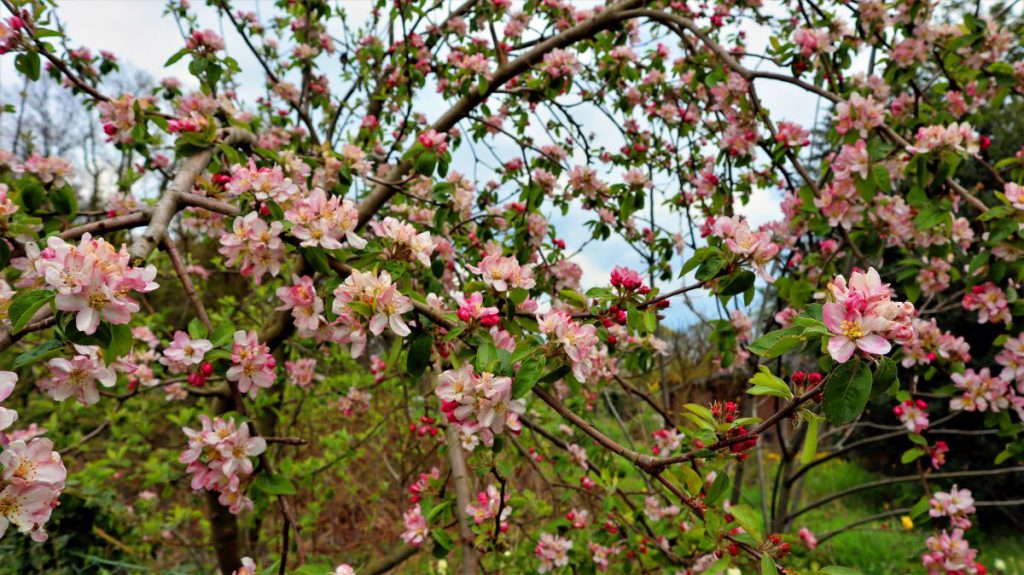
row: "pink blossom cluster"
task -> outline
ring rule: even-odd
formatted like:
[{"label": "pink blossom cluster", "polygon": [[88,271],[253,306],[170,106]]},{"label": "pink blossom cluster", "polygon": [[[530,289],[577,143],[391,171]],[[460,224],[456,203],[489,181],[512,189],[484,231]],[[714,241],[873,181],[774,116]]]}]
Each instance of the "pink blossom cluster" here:
[{"label": "pink blossom cluster", "polygon": [[416,503],[413,507],[409,508],[403,515],[404,530],[401,534],[401,539],[407,544],[416,547],[421,545],[429,538],[429,528],[425,517],[423,516],[420,504]]},{"label": "pink blossom cluster", "polygon": [[592,560],[595,564],[599,572],[606,572],[613,557],[621,553],[622,548],[617,545],[610,546],[606,546],[590,541],[589,546]]},{"label": "pink blossom cluster", "polygon": [[949,518],[953,528],[970,529],[971,523],[967,516],[976,512],[971,491],[967,489],[958,489],[955,484],[948,492],[936,492],[929,501],[930,506],[929,515],[934,518],[945,517]]},{"label": "pink blossom cluster", "polygon": [[666,518],[672,518],[680,514],[680,508],[675,505],[662,506],[656,497],[652,496],[645,497],[644,513],[648,519],[655,522]]},{"label": "pink blossom cluster", "polygon": [[809,549],[814,549],[817,547],[818,543],[817,539],[813,532],[805,526],[799,529],[798,534],[800,538]]},{"label": "pink blossom cluster", "polygon": [[317,360],[312,358],[303,358],[292,361],[286,361],[285,366],[288,377],[291,384],[301,388],[307,388],[316,380],[322,378],[315,373]]},{"label": "pink blossom cluster", "polygon": [[912,321],[913,335],[909,340],[903,344],[903,357],[900,363],[905,367],[910,367],[916,365],[929,365],[939,359],[953,363],[965,363],[970,361],[970,347],[963,337],[954,336],[951,332],[941,330],[934,318],[927,321],[915,317]]},{"label": "pink blossom cluster", "polygon": [[977,550],[971,548],[969,542],[963,538],[963,530],[958,528],[950,534],[944,529],[940,534],[928,538],[926,542],[926,551],[922,558],[922,562],[929,575],[981,575],[983,572],[976,561]]},{"label": "pink blossom cluster", "polygon": [[417,233],[416,229],[410,224],[389,216],[380,221],[373,221],[370,225],[375,234],[384,241],[383,255],[389,259],[411,261],[417,261],[425,266],[430,266],[430,257],[435,249],[435,244],[429,232],[423,232]]},{"label": "pink blossom cluster", "polygon": [[357,387],[353,386],[348,389],[345,395],[340,397],[337,402],[337,406],[340,412],[347,417],[368,412],[373,395]]},{"label": "pink blossom cluster", "polygon": [[293,282],[291,286],[283,286],[277,289],[276,295],[283,302],[276,310],[291,310],[291,314],[300,336],[307,337],[312,336],[326,319],[323,314],[324,310],[324,300],[318,296],[312,277],[293,275]]},{"label": "pink blossom cluster", "polygon": [[973,287],[970,293],[963,296],[962,305],[966,311],[978,311],[978,320],[979,324],[1004,322],[1009,325],[1012,320],[1010,309],[1005,292],[992,282],[987,282]]},{"label": "pink blossom cluster", "polygon": [[571,540],[549,533],[542,533],[534,550],[535,556],[539,559],[540,564],[537,570],[538,573],[547,573],[559,567],[563,567],[567,565],[569,560],[569,553],[574,545]]},{"label": "pink blossom cluster", "polygon": [[497,519],[500,523],[499,527],[503,532],[508,529],[507,519],[512,511],[508,504],[510,496],[507,492],[503,500],[499,489],[492,484],[487,486],[486,490],[478,493],[476,503],[467,505],[466,512],[477,525],[494,520],[498,515],[500,507],[501,516]]},{"label": "pink blossom cluster", "polygon": [[558,78],[572,75],[580,70],[581,65],[576,57],[571,51],[563,49],[554,49],[544,55],[543,60],[540,66],[541,71],[552,78]]},{"label": "pink blossom cluster", "polygon": [[625,292],[639,291],[642,295],[647,293],[651,290],[645,286],[643,279],[637,271],[623,266],[617,266],[613,268],[610,277],[610,281],[611,285]]},{"label": "pink blossom cluster", "polygon": [[463,431],[478,434],[486,446],[492,444],[494,435],[502,433],[506,427],[513,432],[518,432],[521,428],[519,417],[525,410],[525,401],[512,398],[512,378],[503,376],[499,376],[486,372],[475,374],[472,365],[465,364],[457,370],[449,369],[440,374],[435,392],[442,402],[442,411],[446,414],[448,421],[461,427]]},{"label": "pink blossom cluster", "polygon": [[351,200],[343,200],[337,195],[328,196],[321,188],[315,188],[308,195],[296,199],[289,210],[285,211],[285,219],[293,224],[291,231],[292,235],[301,240],[301,246],[313,247],[318,246],[328,250],[334,250],[343,248],[341,241],[343,237],[353,249],[363,249],[367,242],[356,233],[359,217],[358,211]]},{"label": "pink blossom cluster", "polygon": [[801,56],[809,57],[818,52],[823,52],[827,50],[829,46],[829,30],[826,28],[800,28],[793,32],[793,42],[799,47]]},{"label": "pink blossom cluster", "polygon": [[412,331],[401,316],[414,308],[411,299],[397,291],[397,285],[392,283],[391,275],[386,271],[378,273],[353,270],[343,284],[334,289],[335,300],[331,309],[338,317],[335,323],[337,342],[351,344],[351,353],[354,358],[362,354],[366,343],[366,331],[379,336],[387,326],[396,336],[407,337]]},{"label": "pink blossom cluster", "polygon": [[34,152],[25,162],[14,167],[16,172],[29,173],[34,175],[45,184],[50,184],[54,187],[61,187],[74,174],[73,166],[69,160],[59,157],[46,157]]},{"label": "pink blossom cluster", "polygon": [[999,412],[1010,408],[1015,409],[1024,420],[1024,397],[1018,395],[1010,382],[1001,377],[992,376],[990,369],[986,367],[977,372],[973,369],[968,369],[963,373],[955,373],[950,376],[958,390],[962,390],[962,395],[953,398],[950,403],[950,409],[956,411]]},{"label": "pink blossom cluster", "polygon": [[483,327],[492,327],[497,325],[500,321],[499,309],[496,307],[483,305],[483,294],[480,292],[474,292],[464,297],[460,294],[456,294],[456,299],[459,304],[457,315],[461,321],[468,323],[477,320]]},{"label": "pink blossom cluster", "polygon": [[556,343],[560,346],[570,361],[574,377],[581,382],[585,382],[595,372],[601,361],[600,355],[607,353],[598,348],[599,342],[596,329],[593,325],[576,322],[567,312],[553,310],[539,317],[538,322],[540,331],[546,335],[549,342]]},{"label": "pink blossom cluster", "polygon": [[498,292],[505,292],[514,288],[532,289],[535,284],[532,265],[522,265],[513,257],[506,257],[499,254],[491,254],[484,257],[477,266],[467,266],[469,270],[482,276],[484,283]]},{"label": "pink blossom cluster", "polygon": [[268,167],[257,167],[254,159],[250,158],[248,166],[237,164],[232,166],[231,175],[225,184],[225,190],[232,196],[240,196],[250,193],[258,200],[262,201],[271,200],[282,205],[289,202],[299,194],[298,187],[290,178],[286,178],[280,166]]},{"label": "pink blossom cluster", "polygon": [[714,220],[711,226],[711,234],[723,240],[727,249],[731,252],[749,261],[759,276],[766,281],[773,282],[773,278],[767,271],[766,267],[780,252],[781,246],[773,241],[769,232],[765,231],[753,232],[745,220],[739,217],[727,217],[723,216]]},{"label": "pink blossom cluster", "polygon": [[50,359],[46,364],[50,375],[38,381],[39,388],[53,399],[61,402],[73,396],[80,404],[89,405],[97,403],[100,397],[96,385],[97,381],[105,387],[112,387],[116,384],[117,376],[114,370],[106,366],[100,356],[100,349],[96,346],[73,344],[76,353],[70,360],[62,357]]},{"label": "pink blossom cluster", "polygon": [[[14,525],[21,533],[27,534],[38,543],[48,538],[44,528],[64,487],[67,473],[59,453],[53,450],[53,443],[50,439],[35,437],[24,433],[22,437],[2,434],[3,430],[10,426],[18,417],[17,411],[0,407],[0,438],[4,447],[0,455],[0,508],[0,539],[4,536],[10,525]],[[0,371],[0,402],[4,401],[12,394],[17,382],[17,374],[9,371]]]},{"label": "pink blossom cluster", "polygon": [[935,150],[948,149],[965,152],[972,155],[978,153],[977,135],[972,127],[965,123],[960,124],[954,123],[947,126],[940,126],[936,125],[919,128],[916,136],[916,140],[913,146],[908,146],[906,151],[916,154],[924,154]]},{"label": "pink blossom cluster", "polygon": [[76,313],[76,327],[85,334],[94,334],[102,320],[115,324],[127,324],[141,306],[127,294],[132,292],[147,293],[160,287],[154,280],[158,271],[153,265],[142,268],[130,266],[130,256],[125,245],[118,250],[101,238],[94,239],[86,232],[77,246],[67,243],[58,236],[49,236],[47,246],[32,262],[35,274],[57,293],[55,302],[58,310]]},{"label": "pink blossom cluster", "polygon": [[780,121],[777,126],[775,138],[776,142],[791,148],[807,146],[810,144],[810,131],[795,123],[787,121]]},{"label": "pink blossom cluster", "polygon": [[659,455],[668,454],[674,451],[680,447],[682,439],[682,435],[674,428],[663,428],[653,432],[654,446],[652,450],[655,455]]},{"label": "pink blossom cluster", "polygon": [[1003,349],[997,354],[995,359],[997,363],[1003,366],[1000,376],[1001,378],[1010,382],[1016,382],[1017,386],[1017,391],[1024,394],[1024,332],[1015,337],[1009,337],[1003,345]]},{"label": "pink blossom cluster", "polygon": [[150,103],[144,99],[136,100],[131,94],[125,94],[115,99],[101,102],[97,105],[105,133],[110,141],[121,144],[131,144],[133,140],[132,132],[136,124],[135,111],[136,101],[143,109]]},{"label": "pink blossom cluster", "polygon": [[856,351],[875,356],[887,354],[891,349],[891,340],[901,344],[909,340],[913,334],[911,320],[914,316],[914,305],[908,302],[897,302],[892,300],[893,293],[887,284],[883,284],[878,273],[873,267],[866,273],[854,271],[848,283],[841,274],[828,284],[829,302],[824,304],[823,317],[825,325],[833,335],[828,338],[827,348],[832,358],[839,363],[848,362]]},{"label": "pink blossom cluster", "polygon": [[219,253],[224,256],[227,265],[239,265],[242,275],[253,276],[258,285],[261,281],[263,275],[269,272],[273,277],[278,275],[285,256],[285,246],[280,237],[283,228],[281,223],[277,221],[269,223],[259,217],[258,212],[252,212],[244,216],[235,217],[231,232],[226,231],[221,235]]},{"label": "pink blossom cluster", "polygon": [[839,134],[844,135],[849,132],[854,131],[858,132],[862,138],[867,136],[870,130],[881,125],[884,120],[885,110],[884,105],[870,96],[865,97],[858,93],[854,93],[848,101],[843,101],[836,105],[836,129]]},{"label": "pink blossom cluster", "polygon": [[266,449],[265,439],[250,436],[249,428],[247,423],[236,426],[234,419],[210,418],[205,415],[200,415],[202,429],[182,428],[188,439],[188,446],[178,459],[187,466],[187,472],[192,475],[191,487],[195,490],[219,491],[219,502],[236,515],[244,509],[252,509],[253,503],[244,493],[254,470],[252,458],[261,455]]},{"label": "pink blossom cluster", "polygon": [[226,376],[229,381],[237,383],[239,392],[246,394],[251,398],[255,398],[260,388],[268,388],[272,386],[276,378],[276,361],[266,344],[259,342],[257,332],[239,330],[234,333],[234,340],[231,358],[232,366],[228,369]]},{"label": "pink blossom cluster", "polygon": [[172,342],[165,348],[159,361],[168,368],[170,373],[186,373],[193,367],[202,364],[205,354],[211,350],[213,346],[209,340],[200,338],[192,339],[188,333],[179,330],[175,332]]},{"label": "pink blossom cluster", "polygon": [[893,413],[900,419],[901,423],[910,433],[920,434],[929,427],[929,420],[927,410],[927,404],[922,400],[916,400],[908,399],[893,408]]}]

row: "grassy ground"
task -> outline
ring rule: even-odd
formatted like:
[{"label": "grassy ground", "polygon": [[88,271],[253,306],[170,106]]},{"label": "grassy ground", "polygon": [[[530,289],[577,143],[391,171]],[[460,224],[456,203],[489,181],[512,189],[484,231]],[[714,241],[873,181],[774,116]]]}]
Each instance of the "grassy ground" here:
[{"label": "grassy ground", "polygon": [[[794,546],[802,556],[806,567],[841,565],[858,569],[865,575],[916,575],[925,573],[920,561],[925,541],[932,531],[934,523],[929,517],[920,518],[916,527],[905,530],[898,516],[843,532],[821,545],[814,552],[807,552],[799,545]],[[820,536],[856,521],[894,508],[911,507],[921,495],[920,486],[916,484],[903,484],[873,491],[855,494],[829,503],[797,518],[792,529],[806,526]],[[1002,531],[995,525],[986,532],[976,527],[967,532],[967,538],[980,552],[979,558],[993,575],[1024,575],[1024,535],[1016,529]],[[881,478],[852,463],[841,461],[833,461],[822,465],[810,474],[800,501],[805,505],[835,492]],[[758,510],[761,505],[761,493],[751,477],[752,473],[746,473],[750,480],[743,493],[743,502]],[[997,561],[1004,568],[996,570]],[[774,467],[769,456],[768,467]]]}]

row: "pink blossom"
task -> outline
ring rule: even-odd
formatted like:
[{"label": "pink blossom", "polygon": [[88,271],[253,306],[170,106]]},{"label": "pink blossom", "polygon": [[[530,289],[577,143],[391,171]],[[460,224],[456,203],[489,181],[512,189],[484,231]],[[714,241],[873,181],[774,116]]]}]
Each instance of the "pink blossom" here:
[{"label": "pink blossom", "polygon": [[466,266],[469,270],[482,276],[484,283],[490,286],[497,292],[504,292],[514,288],[532,289],[535,284],[532,265],[522,265],[513,257],[505,257],[498,254],[491,254],[483,258],[478,266]]},{"label": "pink blossom", "polygon": [[848,361],[857,350],[870,355],[884,355],[891,350],[890,339],[899,343],[907,341],[912,336],[911,319],[914,313],[913,305],[908,302],[894,302],[888,284],[882,284],[877,271],[872,268],[867,273],[853,272],[848,286],[844,276],[837,276],[828,286],[831,301],[824,305],[823,314],[824,323],[833,335],[828,340],[828,350],[834,360],[841,363]]},{"label": "pink blossom", "polygon": [[563,567],[567,565],[569,560],[569,553],[573,546],[573,541],[559,536],[548,533],[542,533],[536,546],[534,551],[535,555],[540,561],[540,565],[536,572],[541,573],[546,573],[558,567]]},{"label": "pink blossom", "polygon": [[417,547],[426,541],[429,536],[429,529],[426,520],[422,514],[421,506],[417,503],[403,514],[404,530],[401,535],[402,540],[406,543],[412,546]]},{"label": "pink blossom", "polygon": [[363,249],[367,242],[356,233],[359,217],[355,204],[349,200],[343,200],[338,196],[328,196],[322,189],[316,188],[307,196],[298,198],[294,203],[292,208],[285,212],[285,219],[293,224],[291,233],[301,241],[301,246],[318,246],[328,250],[343,249],[341,239],[344,238],[353,249]]},{"label": "pink blossom", "polygon": [[99,402],[99,394],[96,387],[97,380],[105,387],[115,386],[117,376],[113,370],[105,366],[100,358],[98,347],[75,344],[74,347],[77,353],[72,359],[54,358],[47,362],[51,377],[39,381],[40,388],[56,401],[62,401],[73,396],[83,405],[91,405]]},{"label": "pink blossom", "polygon": [[252,212],[234,219],[232,232],[221,234],[219,253],[225,257],[227,265],[239,265],[243,275],[252,275],[258,285],[266,272],[274,276],[279,273],[285,254],[284,244],[280,237],[282,226],[278,220],[268,224],[260,218],[258,212]]},{"label": "pink blossom", "polygon": [[310,334],[316,331],[322,321],[326,321],[323,315],[324,307],[324,302],[317,294],[312,276],[300,276],[293,275],[293,285],[280,287],[276,292],[277,297],[283,302],[276,310],[290,310],[296,326],[301,334]]},{"label": "pink blossom", "polygon": [[226,376],[229,381],[236,382],[241,393],[248,393],[251,398],[255,398],[260,388],[268,388],[272,386],[276,378],[275,368],[276,362],[267,345],[259,342],[256,332],[239,330],[234,333],[234,343],[231,357],[233,364],[227,371]]},{"label": "pink blossom", "polygon": [[970,311],[978,311],[978,324],[1003,322],[1009,324],[1012,320],[1011,314],[1005,292],[992,282],[986,283],[974,286],[969,293],[963,296],[962,303],[964,309]]},{"label": "pink blossom", "polygon": [[69,244],[58,236],[48,237],[47,248],[41,251],[33,263],[35,273],[44,278],[46,284],[57,292],[55,301],[58,311],[76,312],[76,327],[85,334],[94,334],[101,320],[114,324],[128,324],[132,315],[140,309],[139,304],[128,296],[131,291],[146,293],[157,289],[158,285],[154,280],[157,272],[155,267],[138,268],[129,265],[130,257],[125,246],[118,250],[101,238],[95,239],[86,232],[77,246]]},{"label": "pink blossom", "polygon": [[801,527],[798,532],[800,538],[809,549],[814,549],[818,546],[818,542],[814,534],[806,527]]},{"label": "pink blossom", "polygon": [[212,343],[206,339],[192,339],[188,333],[179,330],[175,332],[172,343],[163,351],[163,356],[160,360],[161,363],[171,368],[172,373],[180,373],[188,370],[188,367],[201,364],[206,353],[212,349]]},{"label": "pink blossom", "polygon": [[293,361],[285,361],[285,367],[290,383],[301,388],[308,388],[317,377],[315,370],[317,363],[317,359],[307,358],[303,358]]},{"label": "pink blossom", "polygon": [[188,446],[178,460],[188,466],[187,470],[192,476],[191,487],[196,490],[218,491],[220,503],[229,508],[231,513],[238,514],[244,509],[251,509],[254,503],[245,496],[245,490],[249,482],[254,468],[251,458],[261,455],[266,450],[266,442],[262,438],[250,436],[247,422],[236,427],[234,419],[212,419],[202,414],[200,418],[202,426],[199,430],[182,428],[188,440]]}]

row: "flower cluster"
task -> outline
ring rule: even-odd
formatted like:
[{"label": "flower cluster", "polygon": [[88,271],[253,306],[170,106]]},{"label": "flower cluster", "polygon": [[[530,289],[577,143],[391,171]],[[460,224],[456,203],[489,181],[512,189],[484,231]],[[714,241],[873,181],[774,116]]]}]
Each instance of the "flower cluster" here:
[{"label": "flower cluster", "polygon": [[430,257],[435,249],[435,244],[429,232],[418,232],[411,224],[403,222],[389,216],[379,222],[375,221],[370,224],[375,234],[385,242],[383,255],[394,260],[417,261],[425,266],[430,266]]},{"label": "flower cluster", "polygon": [[226,374],[228,381],[237,382],[240,393],[247,393],[251,398],[255,398],[260,388],[268,388],[272,386],[276,377],[276,361],[266,344],[259,342],[257,334],[253,331],[238,330],[234,334],[234,341],[231,358],[232,364]]},{"label": "flower cluster", "polygon": [[984,572],[979,568],[980,564],[976,563],[977,550],[971,548],[969,542],[963,538],[963,530],[958,528],[953,530],[951,535],[945,529],[940,534],[928,538],[926,542],[926,551],[922,558],[922,562],[929,575],[980,575]]},{"label": "flower cluster", "polygon": [[166,366],[171,373],[184,373],[190,370],[192,366],[196,366],[202,363],[206,353],[212,349],[212,343],[206,339],[192,339],[188,333],[179,330],[175,332],[172,343],[164,349],[163,354],[159,361]]},{"label": "flower cluster", "polygon": [[482,276],[484,283],[498,292],[504,292],[514,288],[532,289],[535,284],[532,265],[522,265],[513,257],[506,257],[499,254],[492,254],[484,257],[477,266],[467,266],[469,270]]},{"label": "flower cluster", "polygon": [[258,212],[252,212],[244,216],[235,218],[231,232],[225,232],[220,238],[219,253],[225,257],[227,265],[239,265],[242,275],[253,276],[258,285],[261,281],[263,275],[269,272],[273,277],[278,275],[285,256],[285,246],[280,237],[282,230],[282,223],[275,221],[269,224],[258,216]]},{"label": "flower cluster", "polygon": [[367,242],[356,233],[359,215],[354,203],[349,200],[343,200],[338,196],[328,196],[321,188],[315,188],[309,195],[295,201],[291,209],[285,212],[285,219],[293,224],[291,233],[301,241],[301,245],[309,247],[318,246],[328,250],[342,249],[342,237],[355,249],[363,249]]},{"label": "flower cluster", "polygon": [[435,392],[442,402],[442,409],[450,422],[457,424],[465,431],[478,433],[486,445],[492,445],[494,434],[501,434],[507,426],[513,432],[520,430],[519,415],[525,411],[525,401],[512,399],[512,378],[497,376],[487,372],[475,374],[471,365],[466,364],[456,370],[447,370],[440,375]]},{"label": "flower cluster", "polygon": [[738,217],[723,217],[716,218],[710,227],[712,235],[723,240],[726,247],[729,251],[749,261],[759,276],[766,281],[773,282],[773,278],[767,271],[766,267],[780,251],[781,247],[772,240],[770,232],[764,231],[753,232],[746,221]]},{"label": "flower cluster", "polygon": [[1009,381],[991,374],[990,369],[986,367],[978,371],[969,368],[963,374],[955,373],[950,377],[958,390],[962,390],[962,395],[953,398],[950,403],[950,409],[956,411],[999,412],[1010,408],[1015,409],[1024,419],[1024,397],[1019,396]]},{"label": "flower cluster", "polygon": [[492,520],[498,517],[499,509],[501,514],[498,520],[500,523],[500,528],[504,533],[508,528],[508,524],[505,522],[513,510],[507,505],[510,495],[506,493],[503,500],[499,489],[493,485],[488,485],[486,490],[478,493],[477,498],[477,503],[467,505],[466,512],[473,520],[475,524],[479,525]]},{"label": "flower cluster", "polygon": [[599,340],[596,329],[593,325],[580,323],[572,319],[567,312],[552,310],[538,319],[539,330],[546,335],[549,342],[557,342],[560,346],[570,361],[574,377],[581,382],[586,381],[600,364],[602,351],[598,348]]},{"label": "flower cluster", "polygon": [[[59,453],[54,452],[52,440],[30,436],[19,437],[0,434],[4,446],[0,456],[0,514],[0,539],[4,536],[9,526],[13,524],[21,533],[30,535],[33,540],[41,542],[48,538],[43,525],[48,521],[52,511],[58,504],[58,499],[64,487],[67,473]],[[17,382],[17,376],[14,372],[0,371],[0,403],[12,394]],[[18,417],[17,411],[0,407],[0,432],[10,426]]]},{"label": "flower cluster", "polygon": [[429,528],[426,519],[422,514],[421,506],[417,503],[403,514],[404,528],[400,538],[409,545],[417,547],[426,541],[429,536]]},{"label": "flower cluster", "polygon": [[963,338],[955,336],[948,331],[941,330],[934,318],[928,321],[916,318],[912,320],[913,334],[910,340],[903,344],[903,358],[901,362],[904,367],[910,367],[916,365],[929,365],[939,359],[955,363],[965,363],[970,361],[970,347]]},{"label": "flower cluster", "polygon": [[283,303],[276,310],[290,310],[296,327],[300,335],[306,337],[313,335],[325,319],[323,315],[324,309],[324,301],[317,294],[312,277],[308,276],[301,277],[293,275],[293,284],[289,286],[283,286],[277,289],[276,295]]},{"label": "flower cluster", "polygon": [[967,516],[976,512],[971,491],[967,489],[958,489],[955,484],[948,492],[936,492],[930,500],[930,516],[935,518],[948,517],[955,528],[970,529],[971,523]]},{"label": "flower cluster", "polygon": [[483,305],[483,294],[480,292],[475,292],[464,297],[459,294],[455,295],[459,305],[457,315],[461,321],[468,323],[474,320],[478,320],[480,324],[485,327],[492,327],[497,325],[500,321],[499,309],[496,307]]},{"label": "flower cluster", "polygon": [[72,396],[82,405],[91,405],[97,403],[100,397],[96,385],[97,380],[105,387],[113,387],[116,383],[117,376],[113,369],[106,367],[100,356],[99,347],[74,344],[76,354],[69,360],[65,358],[53,358],[46,363],[51,375],[38,382],[38,386],[53,399],[61,402]]},{"label": "flower cluster", "polygon": [[[351,354],[357,358],[365,348],[367,328],[373,335],[380,335],[387,326],[396,336],[405,337],[412,332],[401,315],[414,309],[410,298],[401,294],[392,282],[391,275],[386,271],[378,273],[353,270],[345,282],[334,290],[335,299],[331,309],[338,317],[335,325],[338,332],[338,342],[351,344]],[[370,319],[367,325],[365,319]]]},{"label": "flower cluster", "polygon": [[653,432],[654,446],[652,450],[655,455],[669,454],[680,447],[682,439],[682,435],[674,428],[663,428]]},{"label": "flower cluster", "polygon": [[853,272],[849,284],[841,274],[828,284],[829,302],[824,305],[823,312],[824,323],[833,335],[828,338],[828,351],[834,360],[841,363],[848,362],[857,350],[870,355],[884,355],[891,350],[891,341],[902,343],[909,341],[913,333],[911,322],[914,315],[914,305],[908,302],[896,302],[892,300],[893,293],[887,284],[882,284],[879,274],[873,267],[867,273]]},{"label": "flower cluster", "polygon": [[251,457],[260,456],[266,449],[266,441],[259,437],[251,437],[247,423],[236,426],[234,419],[211,418],[201,415],[202,429],[182,428],[188,439],[188,447],[180,456],[179,461],[187,465],[187,470],[192,476],[191,487],[195,490],[215,491],[220,493],[219,502],[236,515],[243,509],[252,509],[253,502],[244,494],[254,468]]},{"label": "flower cluster", "polygon": [[992,282],[986,283],[974,286],[969,293],[963,296],[962,305],[966,311],[978,311],[978,322],[982,324],[1003,322],[1009,325],[1012,320],[1008,301],[1005,292]]},{"label": "flower cluster", "polygon": [[550,533],[542,533],[534,550],[535,556],[540,560],[540,565],[536,572],[544,574],[551,571],[556,568],[567,566],[569,559],[569,553],[573,546],[573,541]]},{"label": "flower cluster", "polygon": [[928,428],[929,424],[929,420],[927,410],[927,404],[922,400],[914,400],[908,399],[893,408],[893,413],[900,419],[901,423],[906,429],[912,433],[919,434]]},{"label": "flower cluster", "polygon": [[58,310],[76,313],[76,327],[85,334],[94,334],[102,320],[115,324],[128,324],[132,315],[140,309],[139,304],[127,295],[131,292],[148,293],[160,287],[154,280],[158,271],[153,265],[142,268],[130,266],[130,257],[125,245],[118,250],[101,238],[95,239],[86,232],[77,246],[68,243],[56,235],[49,237],[46,246],[33,261],[35,274],[56,291],[56,306]]}]

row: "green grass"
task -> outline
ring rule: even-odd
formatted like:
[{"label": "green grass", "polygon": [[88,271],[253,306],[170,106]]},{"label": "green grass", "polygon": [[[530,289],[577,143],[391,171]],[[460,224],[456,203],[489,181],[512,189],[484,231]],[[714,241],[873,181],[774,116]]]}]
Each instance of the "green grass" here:
[{"label": "green grass", "polygon": [[[809,551],[800,544],[793,545],[799,563],[809,568],[831,565],[840,565],[857,569],[865,575],[917,575],[925,573],[920,561],[925,541],[932,532],[934,522],[925,515],[910,531],[904,529],[898,516],[864,525],[842,533],[822,544],[815,551]],[[919,484],[901,484],[849,495],[795,518],[790,530],[794,535],[801,526],[806,526],[819,536],[848,525],[856,520],[869,517],[891,509],[912,507],[921,494]],[[966,533],[967,539],[980,551],[979,558],[992,574],[1009,575],[1024,575],[1024,537],[1014,529],[1000,537],[974,527]],[[842,490],[881,478],[853,463],[841,461],[833,461],[822,465],[808,474],[801,496],[801,506]],[[757,510],[761,508],[761,494],[751,473],[747,473],[748,481],[743,491],[742,502]],[[997,559],[1005,565],[1003,570],[994,569]]]}]

